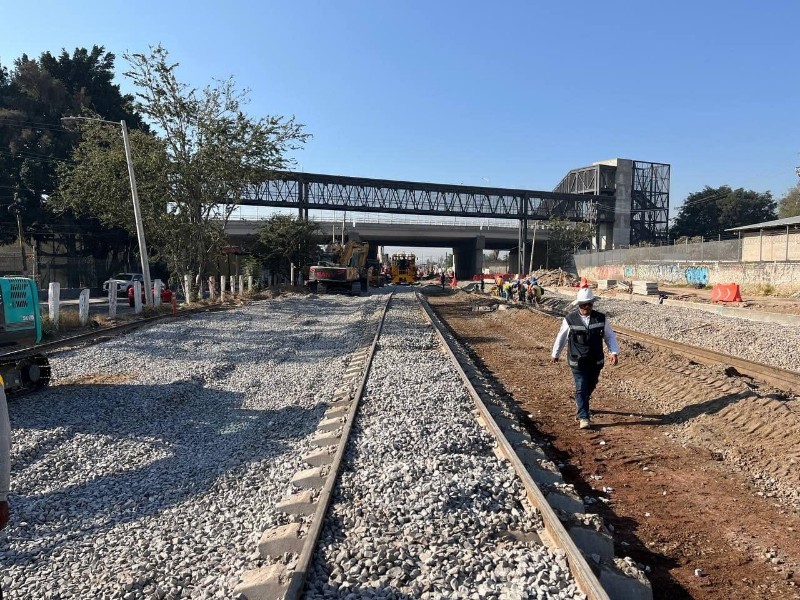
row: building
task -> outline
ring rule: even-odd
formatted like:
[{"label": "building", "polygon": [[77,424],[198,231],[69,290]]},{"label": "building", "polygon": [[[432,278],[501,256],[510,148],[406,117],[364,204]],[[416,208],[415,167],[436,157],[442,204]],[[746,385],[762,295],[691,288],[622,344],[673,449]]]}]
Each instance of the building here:
[{"label": "building", "polygon": [[741,241],[741,262],[800,262],[800,216],[786,218],[743,226],[727,229],[726,231],[739,234]]}]

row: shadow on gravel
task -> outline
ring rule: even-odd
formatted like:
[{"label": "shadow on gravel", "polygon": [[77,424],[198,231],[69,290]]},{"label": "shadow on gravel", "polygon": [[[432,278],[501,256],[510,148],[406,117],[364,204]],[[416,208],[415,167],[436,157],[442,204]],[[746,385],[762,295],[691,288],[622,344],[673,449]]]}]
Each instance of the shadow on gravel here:
[{"label": "shadow on gravel", "polygon": [[[7,540],[0,543],[5,565],[28,564],[48,557],[56,548],[77,547],[118,525],[137,522],[167,512],[184,502],[213,491],[206,500],[209,511],[219,511],[224,500],[213,487],[223,479],[227,488],[235,486],[257,492],[264,476],[248,473],[248,465],[273,460],[293,450],[295,441],[313,434],[326,406],[322,404],[309,408],[289,406],[276,410],[241,409],[242,394],[211,389],[191,380],[167,385],[90,385],[54,387],[10,405],[11,421],[15,439],[26,431],[44,438],[37,444],[16,443],[12,466],[12,517]],[[35,548],[20,552],[15,540],[36,540]],[[46,478],[49,489],[38,489]],[[93,473],[88,463],[100,465]]]}]

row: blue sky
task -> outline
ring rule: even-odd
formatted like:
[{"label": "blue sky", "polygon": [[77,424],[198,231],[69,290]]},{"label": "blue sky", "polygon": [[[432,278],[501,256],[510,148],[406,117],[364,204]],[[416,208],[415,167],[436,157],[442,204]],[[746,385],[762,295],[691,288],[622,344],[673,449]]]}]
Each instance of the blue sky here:
[{"label": "blue sky", "polygon": [[123,52],[147,52],[148,45],[163,44],[180,67],[179,78],[197,87],[233,75],[239,86],[251,89],[251,115],[294,114],[314,137],[295,157],[304,171],[370,177],[551,190],[569,169],[616,156],[672,164],[671,207],[677,207],[690,192],[723,184],[782,194],[798,181],[794,168],[800,164],[800,79],[798,75],[800,2],[725,1],[652,3],[632,2],[418,2],[315,1],[257,2],[152,1],[124,2],[112,0],[100,3],[51,1],[5,3],[0,24],[0,62],[8,66],[19,55],[103,45],[117,55],[118,80],[125,91]]}]

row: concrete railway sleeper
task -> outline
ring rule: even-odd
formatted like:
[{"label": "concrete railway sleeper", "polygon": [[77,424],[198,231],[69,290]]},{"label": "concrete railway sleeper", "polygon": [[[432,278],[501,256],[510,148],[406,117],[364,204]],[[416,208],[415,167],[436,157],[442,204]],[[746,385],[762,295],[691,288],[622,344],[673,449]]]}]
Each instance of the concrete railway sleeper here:
[{"label": "concrete railway sleeper", "polygon": [[313,443],[318,448],[304,457],[308,467],[292,479],[294,491],[277,506],[286,513],[285,524],[263,532],[259,546],[263,567],[246,573],[234,594],[247,600],[283,598],[650,598],[652,594],[646,578],[633,564],[614,558],[612,539],[598,516],[585,514],[582,501],[518,423],[513,404],[491,396],[480,375],[423,301],[408,292],[398,292],[383,317],[370,352],[355,354],[343,384],[320,425]]}]

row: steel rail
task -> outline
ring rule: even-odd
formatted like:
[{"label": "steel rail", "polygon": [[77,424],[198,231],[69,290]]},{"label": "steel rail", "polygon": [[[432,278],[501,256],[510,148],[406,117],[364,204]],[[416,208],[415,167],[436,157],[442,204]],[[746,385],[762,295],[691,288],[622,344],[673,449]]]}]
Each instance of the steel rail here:
[{"label": "steel rail", "polygon": [[795,394],[800,394],[800,373],[729,355],[720,352],[662,338],[615,325],[614,330],[618,335],[673,351],[708,365],[717,365],[721,363],[734,367],[739,373],[757,380],[763,381],[779,389]]},{"label": "steel rail", "polygon": [[[644,333],[614,324],[613,329],[620,336],[672,351],[707,365],[716,366],[723,364],[734,367],[740,374],[769,384],[781,390],[794,394],[800,394],[800,373],[754,361],[737,357],[720,352]],[[528,310],[552,317],[559,318],[564,316],[566,312],[557,309],[547,310],[531,306],[525,305]]]},{"label": "steel rail", "polygon": [[513,467],[523,484],[530,502],[540,512],[547,536],[554,546],[564,551],[572,574],[581,591],[591,600],[611,600],[581,552],[570,536],[514,449],[497,424],[459,361],[443,331],[444,327],[422,294],[416,292],[419,303],[441,342],[474,402],[486,426],[495,438],[503,454]]},{"label": "steel rail", "polygon": [[360,402],[364,392],[379,339],[383,326],[394,292],[391,292],[386,302],[374,337],[364,364],[362,377],[358,388],[355,393],[344,424],[338,446],[324,485],[320,493],[315,512],[295,568],[290,577],[289,583],[283,598],[293,600],[301,597],[317,544],[318,539],[322,531],[326,515],[338,477],[347,444]]}]

